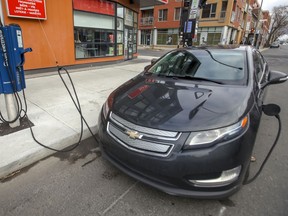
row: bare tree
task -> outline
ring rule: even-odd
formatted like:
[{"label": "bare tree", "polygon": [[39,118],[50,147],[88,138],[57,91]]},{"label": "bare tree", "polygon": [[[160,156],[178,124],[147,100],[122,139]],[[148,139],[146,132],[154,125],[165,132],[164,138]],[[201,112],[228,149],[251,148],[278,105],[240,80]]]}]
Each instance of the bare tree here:
[{"label": "bare tree", "polygon": [[270,31],[268,39],[266,43],[266,46],[268,46],[280,36],[286,33],[287,33],[288,23],[288,5],[283,5],[285,6],[278,6],[273,8],[272,19],[271,19],[272,21],[270,29]]}]

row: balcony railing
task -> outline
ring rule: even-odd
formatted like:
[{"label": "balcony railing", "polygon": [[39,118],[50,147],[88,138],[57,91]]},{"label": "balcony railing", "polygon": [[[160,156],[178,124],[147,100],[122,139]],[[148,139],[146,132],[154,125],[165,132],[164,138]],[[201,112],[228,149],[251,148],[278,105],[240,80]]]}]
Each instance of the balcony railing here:
[{"label": "balcony railing", "polygon": [[154,23],[154,17],[144,17],[140,19],[140,25],[145,26],[153,25]]}]

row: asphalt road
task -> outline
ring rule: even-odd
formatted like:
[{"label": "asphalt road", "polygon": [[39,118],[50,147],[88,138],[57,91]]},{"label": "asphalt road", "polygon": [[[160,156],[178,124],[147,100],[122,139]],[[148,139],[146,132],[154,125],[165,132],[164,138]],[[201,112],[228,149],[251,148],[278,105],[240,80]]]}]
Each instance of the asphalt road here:
[{"label": "asphalt road", "polygon": [[[128,216],[141,215],[168,215],[219,216],[260,216],[264,215],[283,216],[288,214],[288,161],[287,157],[288,149],[287,145],[288,135],[288,102],[287,97],[288,83],[270,86],[265,103],[275,103],[281,105],[282,132],[279,143],[263,171],[255,182],[245,186],[237,193],[226,200],[199,200],[170,196],[136,181],[119,171],[102,158],[97,143],[92,139],[85,140],[79,148],[68,154],[62,154],[58,153],[35,164],[21,171],[19,175],[17,175],[0,183],[0,215],[19,215],[23,216],[38,215],[105,215],[109,216],[118,215]],[[251,165],[252,173],[258,168],[274,139],[278,128],[276,118],[263,116],[254,152],[257,161]],[[263,52],[273,70],[288,72],[288,46],[281,46],[281,49],[268,49]],[[150,56],[159,56],[168,51],[155,51],[145,50],[139,54]]]}]

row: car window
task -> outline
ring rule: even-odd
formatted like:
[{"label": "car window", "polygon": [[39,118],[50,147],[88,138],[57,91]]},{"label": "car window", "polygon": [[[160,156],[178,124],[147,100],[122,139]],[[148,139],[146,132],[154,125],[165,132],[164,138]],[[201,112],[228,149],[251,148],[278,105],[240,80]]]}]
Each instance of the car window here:
[{"label": "car window", "polygon": [[184,50],[180,50],[169,53],[162,58],[148,70],[151,72],[159,75],[176,76],[187,76],[191,77],[208,79],[218,81],[225,84],[238,84],[242,85],[246,83],[246,79],[245,58],[244,52],[239,51],[227,50],[194,50],[188,51]]},{"label": "car window", "polygon": [[254,71],[256,75],[257,81],[257,82],[262,83],[266,80],[263,79],[264,72],[265,62],[262,56],[259,52],[255,51],[253,53],[254,70]]}]

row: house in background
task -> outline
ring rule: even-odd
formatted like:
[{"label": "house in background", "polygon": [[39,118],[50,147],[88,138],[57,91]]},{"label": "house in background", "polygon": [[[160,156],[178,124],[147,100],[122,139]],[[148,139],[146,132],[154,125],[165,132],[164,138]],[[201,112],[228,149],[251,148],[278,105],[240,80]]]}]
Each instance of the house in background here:
[{"label": "house in background", "polygon": [[[226,44],[252,44],[258,40],[258,42],[267,36],[271,18],[269,18],[269,11],[263,12],[260,7],[260,3],[256,0],[207,0],[205,5],[202,9],[198,11],[197,24],[197,31],[194,39],[193,40],[193,45],[198,45],[205,44],[209,45]],[[165,45],[179,45],[180,26],[182,10],[185,0],[169,0],[168,4],[159,6],[145,7],[140,7],[139,17],[138,44],[147,46],[156,45],[162,46]]]},{"label": "house in background", "polygon": [[162,5],[157,5],[149,7],[140,7],[139,19],[138,41],[140,45],[145,45],[149,46],[154,45],[178,45],[179,28],[181,15],[181,11],[183,4],[183,0],[169,0],[168,4]]}]

